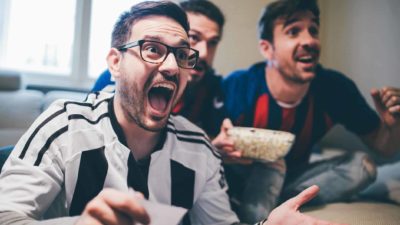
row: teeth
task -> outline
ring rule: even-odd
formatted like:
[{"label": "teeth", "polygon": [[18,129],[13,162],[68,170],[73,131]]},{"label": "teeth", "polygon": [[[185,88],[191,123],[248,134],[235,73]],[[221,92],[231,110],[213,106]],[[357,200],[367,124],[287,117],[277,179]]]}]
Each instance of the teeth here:
[{"label": "teeth", "polygon": [[313,58],[310,56],[304,56],[299,58],[302,60],[310,60]]},{"label": "teeth", "polygon": [[172,84],[166,83],[158,83],[153,86],[153,87],[157,88],[161,87],[166,88],[172,90],[174,89],[174,86]]}]

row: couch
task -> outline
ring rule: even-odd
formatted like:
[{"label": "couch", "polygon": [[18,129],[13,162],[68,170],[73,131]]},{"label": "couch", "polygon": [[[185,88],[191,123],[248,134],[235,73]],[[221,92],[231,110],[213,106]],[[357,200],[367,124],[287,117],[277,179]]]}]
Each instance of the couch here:
[{"label": "couch", "polygon": [[[22,79],[20,74],[6,71],[0,71],[0,100],[2,104],[0,108],[0,147],[10,145],[14,145],[38,115],[46,109],[50,103],[59,98],[65,98],[73,100],[83,100],[86,96],[86,92],[52,90],[44,92],[43,91],[26,89],[22,84]],[[331,221],[355,225],[375,225],[379,224],[386,225],[391,225],[400,224],[400,206],[392,203],[385,202],[361,201],[359,200],[354,202],[329,204],[324,206],[300,209],[305,213],[311,216]],[[365,145],[358,140],[355,136],[349,133],[342,127],[336,127],[322,140],[320,145],[321,153],[313,155],[313,160],[330,157],[341,153],[342,148],[358,150],[366,150]]]},{"label": "couch", "polygon": [[15,145],[21,136],[39,115],[55,100],[61,98],[65,98],[73,100],[84,100],[87,94],[85,92],[56,90],[44,91],[27,89],[23,84],[22,75],[16,72],[4,71],[0,71],[0,100],[1,104],[0,109],[0,147],[10,145]]}]

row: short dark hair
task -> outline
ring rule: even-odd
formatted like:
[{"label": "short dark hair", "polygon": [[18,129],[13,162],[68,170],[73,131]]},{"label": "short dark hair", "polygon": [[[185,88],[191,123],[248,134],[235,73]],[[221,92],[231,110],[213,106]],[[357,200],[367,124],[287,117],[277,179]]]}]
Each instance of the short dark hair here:
[{"label": "short dark hair", "polygon": [[221,10],[213,3],[209,1],[205,0],[184,0],[179,3],[185,12],[191,12],[201,14],[218,24],[220,31],[221,35],[222,34],[225,21],[225,18]]},{"label": "short dark hair", "polygon": [[189,25],[186,14],[179,6],[174,3],[167,1],[146,1],[135,5],[131,7],[131,9],[121,14],[113,29],[112,36],[111,47],[117,47],[123,45],[129,38],[131,36],[132,30],[131,31],[132,26],[136,21],[148,16],[156,15],[169,17],[179,23],[188,34],[189,29]]},{"label": "short dark hair", "polygon": [[319,17],[320,13],[317,1],[315,0],[278,0],[271,3],[265,7],[263,11],[259,20],[258,26],[259,38],[263,40],[267,40],[273,43],[273,31],[275,23],[277,19],[282,18],[286,20],[290,18],[294,13],[301,11],[309,11],[315,16],[318,23],[319,23]]}]

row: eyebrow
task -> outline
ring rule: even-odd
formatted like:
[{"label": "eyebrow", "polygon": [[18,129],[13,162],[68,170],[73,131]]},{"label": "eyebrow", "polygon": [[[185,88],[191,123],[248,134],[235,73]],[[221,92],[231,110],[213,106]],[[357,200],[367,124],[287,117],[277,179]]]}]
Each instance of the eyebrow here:
[{"label": "eyebrow", "polygon": [[[194,29],[190,29],[189,32],[194,32],[195,34],[203,37],[202,33],[201,32]],[[215,40],[215,39],[219,41],[221,40],[221,35],[219,34],[211,38],[213,40]]]},{"label": "eyebrow", "polygon": [[[285,28],[290,25],[296,22],[300,21],[301,20],[297,17],[293,17],[285,21],[283,28]],[[312,21],[319,26],[319,22],[318,22],[317,18],[313,17],[315,18],[312,18]]]},{"label": "eyebrow", "polygon": [[[157,41],[163,43],[164,43],[162,36],[156,35],[144,35],[142,39],[147,40]],[[177,45],[179,46],[183,46],[188,47],[190,46],[188,42],[188,41],[185,40],[180,38],[180,40]]]}]

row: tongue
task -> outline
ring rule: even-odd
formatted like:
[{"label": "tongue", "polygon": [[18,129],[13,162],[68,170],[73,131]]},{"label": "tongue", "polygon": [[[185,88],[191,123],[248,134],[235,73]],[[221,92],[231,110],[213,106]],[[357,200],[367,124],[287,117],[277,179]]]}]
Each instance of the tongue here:
[{"label": "tongue", "polygon": [[161,93],[154,91],[149,94],[149,100],[151,107],[157,110],[157,111],[161,111],[161,112],[165,111],[165,110],[167,106],[167,101],[165,96]]}]

